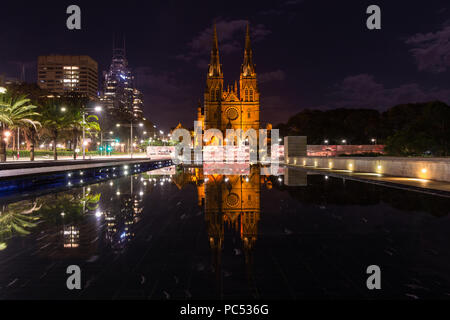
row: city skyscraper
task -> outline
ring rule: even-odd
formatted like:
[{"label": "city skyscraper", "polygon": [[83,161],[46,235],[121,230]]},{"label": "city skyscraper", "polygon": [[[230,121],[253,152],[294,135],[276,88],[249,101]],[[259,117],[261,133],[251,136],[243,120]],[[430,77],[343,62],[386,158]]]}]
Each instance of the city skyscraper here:
[{"label": "city skyscraper", "polygon": [[134,76],[129,68],[126,56],[125,40],[123,43],[123,47],[116,47],[114,44],[112,61],[109,70],[103,73],[103,90],[100,96],[101,101],[109,113],[116,113],[116,112],[132,114],[135,119],[142,119],[143,115],[143,95],[135,86],[135,81]]},{"label": "city skyscraper", "polygon": [[50,92],[61,95],[68,92],[77,92],[92,99],[97,99],[98,91],[98,66],[97,62],[88,56],[54,55],[47,56],[38,56],[38,83],[39,87]]}]

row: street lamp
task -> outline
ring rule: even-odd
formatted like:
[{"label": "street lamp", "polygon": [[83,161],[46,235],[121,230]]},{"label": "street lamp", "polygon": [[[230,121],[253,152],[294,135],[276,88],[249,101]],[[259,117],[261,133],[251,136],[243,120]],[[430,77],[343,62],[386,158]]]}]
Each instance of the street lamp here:
[{"label": "street lamp", "polygon": [[0,87],[0,94],[5,94],[7,91],[8,90],[4,87]]},{"label": "street lamp", "polygon": [[326,146],[327,145],[329,144],[329,140],[325,140],[324,142]]},{"label": "street lamp", "polygon": [[347,140],[345,138],[343,141],[342,139],[342,144],[347,144]]},{"label": "street lamp", "polygon": [[123,126],[126,127],[130,127],[130,142],[129,146],[130,154],[131,159],[133,156],[133,149],[135,146],[135,144],[133,142],[133,127],[140,127],[140,128],[144,127],[144,124],[142,123],[136,124],[138,125],[133,124],[133,120],[132,118],[129,125],[127,125],[118,123],[117,122],[116,127],[119,128]]},{"label": "street lamp", "polygon": [[9,131],[5,131],[4,134],[4,141],[7,142],[8,142],[9,137],[11,136],[11,132]]},{"label": "street lamp", "polygon": [[377,141],[378,140],[374,138],[370,141],[375,145]]}]

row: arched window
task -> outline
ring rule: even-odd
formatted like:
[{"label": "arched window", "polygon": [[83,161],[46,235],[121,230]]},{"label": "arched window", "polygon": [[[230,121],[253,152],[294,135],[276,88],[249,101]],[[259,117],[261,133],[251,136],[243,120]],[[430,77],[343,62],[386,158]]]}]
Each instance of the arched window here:
[{"label": "arched window", "polygon": [[215,101],[215,97],[214,93],[215,95],[215,91],[216,90],[212,89],[211,92],[210,96],[212,97],[210,97],[211,101]]},{"label": "arched window", "polygon": [[219,101],[221,100],[220,95],[220,91],[218,88],[216,91],[216,100]]},{"label": "arched window", "polygon": [[250,98],[249,96],[250,100],[248,101],[254,101],[254,96],[253,95],[254,93],[252,89],[250,91]]},{"label": "arched window", "polygon": [[245,91],[245,100],[243,101],[249,101],[249,92],[247,88]]}]

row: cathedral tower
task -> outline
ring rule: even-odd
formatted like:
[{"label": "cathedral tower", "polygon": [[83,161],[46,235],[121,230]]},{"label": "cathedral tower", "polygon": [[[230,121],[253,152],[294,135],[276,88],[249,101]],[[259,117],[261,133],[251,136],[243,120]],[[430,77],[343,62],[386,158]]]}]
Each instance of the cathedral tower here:
[{"label": "cathedral tower", "polygon": [[257,76],[253,62],[253,54],[251,46],[250,28],[247,24],[245,40],[244,58],[240,74],[239,87],[237,81],[232,85],[224,89],[224,81],[222,67],[220,63],[219,46],[216,27],[214,24],[213,31],[213,38],[210,63],[207,78],[206,91],[204,95],[204,101],[203,114],[198,114],[198,121],[202,122],[204,130],[215,128],[220,130],[225,134],[227,129],[241,129],[245,131],[252,128],[258,132],[260,125],[260,96],[257,81]]},{"label": "cathedral tower", "polygon": [[242,64],[240,76],[240,100],[243,106],[242,117],[243,129],[246,130],[252,128],[259,131],[260,125],[260,95],[258,87],[256,71],[253,62],[253,54],[251,46],[250,29],[249,25],[247,25],[246,34],[244,56],[243,64]]},{"label": "cathedral tower", "polygon": [[219,47],[216,26],[214,23],[213,32],[213,40],[211,54],[211,59],[208,71],[204,105],[205,105],[204,114],[204,129],[206,130],[212,128],[220,128],[220,108],[222,99],[223,85],[223,79],[222,66],[220,63]]}]

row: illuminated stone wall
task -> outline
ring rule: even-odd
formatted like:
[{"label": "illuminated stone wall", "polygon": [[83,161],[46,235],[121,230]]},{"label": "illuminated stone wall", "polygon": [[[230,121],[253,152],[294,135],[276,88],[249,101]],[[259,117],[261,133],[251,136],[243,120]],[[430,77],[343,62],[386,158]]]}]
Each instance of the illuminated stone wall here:
[{"label": "illuminated stone wall", "polygon": [[289,157],[285,159],[287,164],[339,170],[345,170],[359,172],[384,174],[391,176],[433,180],[450,182],[450,159],[444,158],[411,158],[389,157],[362,158],[354,157]]}]

